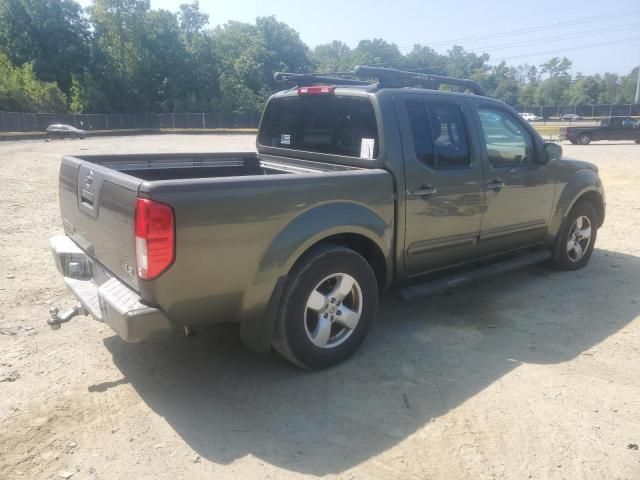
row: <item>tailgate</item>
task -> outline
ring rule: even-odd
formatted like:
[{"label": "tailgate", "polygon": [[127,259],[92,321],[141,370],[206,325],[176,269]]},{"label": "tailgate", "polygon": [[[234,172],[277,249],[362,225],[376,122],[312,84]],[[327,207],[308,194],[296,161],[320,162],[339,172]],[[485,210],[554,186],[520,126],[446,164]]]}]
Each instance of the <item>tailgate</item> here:
[{"label": "tailgate", "polygon": [[109,271],[137,291],[138,283],[135,273],[135,248],[134,225],[135,207],[139,184],[143,181],[113,170],[74,157],[68,156],[63,158],[60,171],[59,199],[64,230],[82,249]]}]

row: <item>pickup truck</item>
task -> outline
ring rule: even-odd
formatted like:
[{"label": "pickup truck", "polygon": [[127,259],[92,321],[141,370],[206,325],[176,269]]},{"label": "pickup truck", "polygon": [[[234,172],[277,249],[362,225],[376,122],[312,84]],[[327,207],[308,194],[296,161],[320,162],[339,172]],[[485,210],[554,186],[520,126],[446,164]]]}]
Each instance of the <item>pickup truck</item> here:
[{"label": "pickup truck", "polygon": [[599,126],[587,126],[561,127],[559,131],[559,140],[569,140],[572,144],[589,145],[592,141],[607,140],[633,140],[635,143],[640,144],[640,120],[629,117],[611,117],[599,121]]},{"label": "pickup truck", "polygon": [[[55,260],[66,284],[81,303],[65,313],[52,308],[48,322],[54,329],[80,313],[109,324],[125,342],[139,342],[158,329],[189,329],[218,322],[237,322],[245,345],[264,353],[273,346],[285,358],[306,369],[322,369],[348,358],[361,344],[374,323],[379,295],[393,287],[405,300],[452,288],[483,276],[542,261],[569,271],[586,266],[605,216],[605,193],[595,165],[561,158],[561,146],[545,142],[512,108],[487,96],[475,82],[372,67],[359,67],[355,72],[362,80],[298,74],[277,74],[277,78],[295,85],[268,98],[257,136],[257,151],[232,153],[65,156],[60,167],[59,196],[64,234],[49,240]],[[443,84],[471,90],[473,94],[437,90]]]}]

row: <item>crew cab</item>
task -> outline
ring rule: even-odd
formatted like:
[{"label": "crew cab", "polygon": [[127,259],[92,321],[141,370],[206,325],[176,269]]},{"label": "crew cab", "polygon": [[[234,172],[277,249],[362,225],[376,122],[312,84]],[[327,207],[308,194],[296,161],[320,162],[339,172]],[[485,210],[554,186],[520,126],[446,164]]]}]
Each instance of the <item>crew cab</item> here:
[{"label": "crew cab", "polygon": [[[358,67],[353,75],[367,80],[299,74],[276,74],[276,78],[294,86],[270,96],[261,120],[255,151],[233,153],[66,156],[61,163],[59,196],[64,234],[50,240],[57,267],[80,304],[63,315],[53,308],[49,322],[55,328],[81,313],[107,323],[126,342],[139,342],[156,330],[207,325],[218,322],[237,322],[245,344],[264,353],[273,347],[290,362],[307,369],[322,369],[344,360],[360,346],[374,322],[379,295],[393,288],[405,300],[451,288],[483,276],[542,261],[570,271],[587,265],[605,215],[604,189],[594,164],[561,159],[561,146],[545,142],[511,107],[487,97],[476,82],[373,67]],[[443,84],[470,90],[473,94],[437,90]]]},{"label": "crew cab", "polygon": [[559,140],[568,140],[573,144],[587,145],[593,141],[606,140],[632,140],[636,143],[640,143],[640,120],[629,117],[610,117],[599,121],[599,126],[589,126],[561,127],[559,131]]}]

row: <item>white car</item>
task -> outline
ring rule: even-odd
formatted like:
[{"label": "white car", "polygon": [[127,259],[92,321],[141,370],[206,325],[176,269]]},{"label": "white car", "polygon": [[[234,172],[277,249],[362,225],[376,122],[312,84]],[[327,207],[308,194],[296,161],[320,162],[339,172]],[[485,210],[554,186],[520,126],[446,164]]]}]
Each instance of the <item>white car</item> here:
[{"label": "white car", "polygon": [[520,113],[520,116],[527,121],[534,121],[541,120],[541,117],[536,116],[535,114],[524,112],[525,113]]}]

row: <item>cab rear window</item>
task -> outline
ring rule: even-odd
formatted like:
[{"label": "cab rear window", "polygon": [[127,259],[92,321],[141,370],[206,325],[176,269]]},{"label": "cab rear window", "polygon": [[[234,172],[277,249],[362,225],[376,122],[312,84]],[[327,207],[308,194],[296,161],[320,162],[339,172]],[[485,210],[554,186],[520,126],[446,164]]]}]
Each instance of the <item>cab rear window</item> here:
[{"label": "cab rear window", "polygon": [[379,148],[378,131],[373,107],[369,99],[353,97],[344,97],[328,95],[277,98],[269,102],[265,112],[258,138],[260,145],[317,153],[372,159],[377,157]]}]

